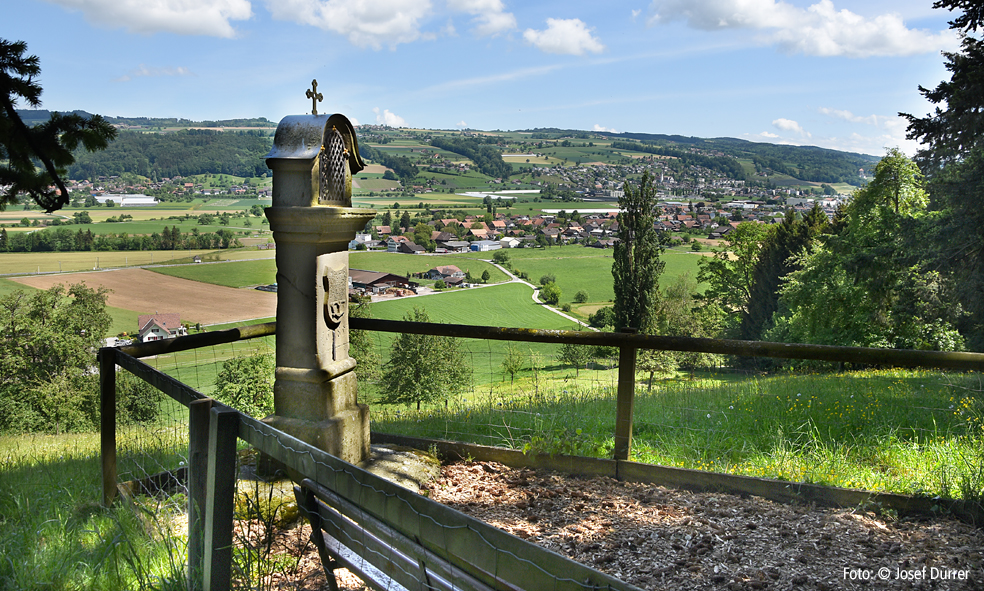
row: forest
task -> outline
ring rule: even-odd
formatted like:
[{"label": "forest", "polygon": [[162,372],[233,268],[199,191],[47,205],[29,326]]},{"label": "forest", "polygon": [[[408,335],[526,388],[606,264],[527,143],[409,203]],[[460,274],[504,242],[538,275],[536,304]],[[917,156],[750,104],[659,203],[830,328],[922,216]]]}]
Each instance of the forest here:
[{"label": "forest", "polygon": [[272,138],[268,132],[259,130],[227,131],[190,129],[169,133],[146,133],[123,131],[104,150],[97,152],[79,152],[73,165],[68,168],[68,177],[77,180],[133,173],[157,180],[179,176],[187,176],[210,173],[247,177],[259,177],[270,173],[264,160],[272,144]]}]

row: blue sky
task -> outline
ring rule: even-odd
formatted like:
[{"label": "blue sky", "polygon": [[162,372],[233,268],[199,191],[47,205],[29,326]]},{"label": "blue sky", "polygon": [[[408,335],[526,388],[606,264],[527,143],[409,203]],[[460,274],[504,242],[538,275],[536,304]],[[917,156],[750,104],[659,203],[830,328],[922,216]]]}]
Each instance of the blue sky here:
[{"label": "blue sky", "polygon": [[931,9],[932,0],[653,0],[640,2],[465,0],[1,0],[0,38],[25,41],[41,61],[44,109],[80,109],[109,116],[182,117],[195,120],[264,116],[276,122],[285,115],[309,112],[312,104],[303,94],[315,77],[325,98],[318,112],[342,112],[355,122],[426,128],[504,130],[549,127],[660,133],[811,145],[880,155],[895,145],[912,155],[917,145],[905,140],[905,123],[896,113],[926,114],[930,109],[916,87],[933,87],[947,76],[940,50],[956,50],[959,40],[948,28],[949,13]]}]

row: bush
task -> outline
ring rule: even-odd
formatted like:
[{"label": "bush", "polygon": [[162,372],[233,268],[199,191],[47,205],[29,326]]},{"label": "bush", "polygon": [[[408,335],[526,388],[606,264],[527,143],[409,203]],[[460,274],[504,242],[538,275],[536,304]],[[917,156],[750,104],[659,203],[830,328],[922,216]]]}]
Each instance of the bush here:
[{"label": "bush", "polygon": [[216,398],[238,410],[255,418],[262,418],[272,413],[274,409],[273,400],[273,381],[274,367],[272,353],[248,357],[237,357],[227,360],[216,377],[216,389],[214,393]]},{"label": "bush", "polygon": [[561,297],[561,289],[553,282],[547,282],[540,291],[540,299],[544,302],[551,305],[557,305]]},{"label": "bush", "polygon": [[580,290],[575,294],[573,302],[578,303],[584,303],[588,301],[588,296],[587,292],[583,290]]},{"label": "bush", "polygon": [[593,327],[600,328],[607,326],[613,326],[615,317],[613,307],[610,306],[599,309],[596,313],[589,316],[589,325]]}]

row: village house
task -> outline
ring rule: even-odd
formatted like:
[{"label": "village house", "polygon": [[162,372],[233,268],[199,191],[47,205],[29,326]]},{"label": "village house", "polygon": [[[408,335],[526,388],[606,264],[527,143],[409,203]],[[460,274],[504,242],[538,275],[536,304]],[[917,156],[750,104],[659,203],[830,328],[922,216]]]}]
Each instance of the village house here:
[{"label": "village house", "polygon": [[138,315],[138,337],[140,342],[147,342],[167,339],[187,335],[187,329],[180,323],[180,315],[177,313],[167,313],[163,314]]},{"label": "village house", "polygon": [[357,293],[369,295],[382,293],[391,288],[406,289],[412,290],[419,286],[418,284],[410,281],[405,277],[398,275],[380,272],[356,269],[349,269],[349,285],[351,290]]}]

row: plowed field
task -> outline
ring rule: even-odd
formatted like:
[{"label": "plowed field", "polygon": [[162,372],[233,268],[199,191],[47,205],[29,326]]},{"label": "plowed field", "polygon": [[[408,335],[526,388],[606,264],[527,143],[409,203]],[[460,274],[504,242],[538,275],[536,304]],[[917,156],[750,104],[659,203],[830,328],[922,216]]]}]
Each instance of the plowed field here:
[{"label": "plowed field", "polygon": [[108,306],[135,311],[140,314],[155,313],[180,313],[182,322],[188,323],[217,324],[275,316],[277,297],[275,293],[263,292],[251,289],[239,289],[207,284],[155,273],[149,270],[132,268],[112,271],[17,277],[11,280],[36,288],[45,289],[58,284],[66,285],[83,282],[92,288],[103,286],[111,290],[108,299]]}]

